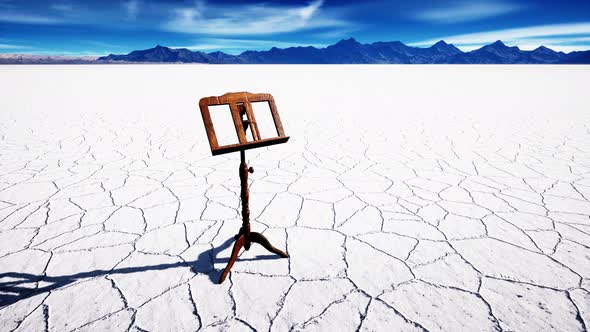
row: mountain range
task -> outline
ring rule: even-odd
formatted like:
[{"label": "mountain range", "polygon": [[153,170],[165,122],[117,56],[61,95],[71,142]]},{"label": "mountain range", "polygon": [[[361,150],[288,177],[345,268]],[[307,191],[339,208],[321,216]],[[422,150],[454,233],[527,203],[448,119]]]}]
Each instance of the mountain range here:
[{"label": "mountain range", "polygon": [[555,51],[543,46],[531,51],[524,51],[515,46],[509,47],[500,40],[472,51],[464,52],[453,45],[441,40],[432,46],[425,48],[408,46],[399,41],[364,44],[360,43],[353,38],[349,38],[324,48],[309,47],[291,47],[282,49],[274,47],[267,51],[246,51],[238,55],[232,55],[221,52],[208,53],[181,48],[173,49],[159,45],[152,49],[134,51],[126,55],[111,55],[98,58],[99,62],[168,62],[191,63],[227,64],[590,64],[590,51],[578,51],[567,53]]},{"label": "mountain range", "polygon": [[84,58],[79,60],[68,58],[66,62],[58,57],[29,57],[21,55],[17,57],[0,57],[0,63],[164,63],[246,64],[590,64],[590,51],[558,52],[543,46],[530,51],[521,50],[516,46],[510,47],[499,41],[465,53],[453,45],[442,40],[427,48],[414,47],[406,45],[399,41],[363,44],[350,37],[324,48],[308,47],[271,48],[267,51],[246,51],[238,55],[233,55],[221,52],[208,53],[181,48],[176,49],[158,45],[154,48],[134,51],[124,55],[112,54],[94,59]]}]

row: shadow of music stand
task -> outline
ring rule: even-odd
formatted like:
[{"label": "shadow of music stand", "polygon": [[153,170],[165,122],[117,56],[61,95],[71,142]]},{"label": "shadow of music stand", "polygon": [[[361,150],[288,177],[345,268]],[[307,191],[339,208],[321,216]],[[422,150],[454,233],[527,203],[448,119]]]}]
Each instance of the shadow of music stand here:
[{"label": "shadow of music stand", "polygon": [[[206,97],[199,100],[199,105],[211,150],[212,155],[217,155],[239,151],[241,159],[239,174],[241,186],[242,218],[242,225],[237,235],[234,237],[236,241],[233,247],[230,259],[219,280],[219,285],[223,282],[235,262],[242,247],[249,251],[252,242],[260,244],[269,251],[285,258],[289,257],[288,254],[274,247],[262,234],[250,231],[249,208],[248,173],[253,173],[253,168],[247,166],[245,159],[245,150],[288,142],[289,136],[285,136],[273,96],[265,93],[255,94],[244,92],[237,93],[227,93],[221,96]],[[217,105],[229,105],[231,115],[239,143],[219,146],[209,108]],[[262,138],[252,108],[251,102],[268,102],[276,130],[277,137]],[[248,141],[246,133],[249,127],[253,139]]]}]

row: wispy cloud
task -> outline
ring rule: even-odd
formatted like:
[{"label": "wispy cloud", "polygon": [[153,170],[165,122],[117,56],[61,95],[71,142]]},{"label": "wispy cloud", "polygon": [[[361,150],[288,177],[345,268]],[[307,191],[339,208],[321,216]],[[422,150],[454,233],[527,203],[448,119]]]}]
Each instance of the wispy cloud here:
[{"label": "wispy cloud", "polygon": [[0,43],[0,49],[10,50],[23,49],[27,49],[32,48],[28,46],[11,44]]},{"label": "wispy cloud", "polygon": [[66,58],[94,57],[107,55],[108,54],[101,51],[89,51],[85,50],[79,51],[74,52],[56,49],[47,49],[45,50],[40,50],[28,51],[30,50],[22,51],[18,51],[18,53],[7,53],[10,54],[19,54],[35,56],[43,56],[41,57],[50,56],[62,56]]},{"label": "wispy cloud", "polygon": [[585,49],[590,49],[588,42],[590,35],[590,22],[584,22],[580,23],[544,25],[481,32],[448,36],[411,43],[414,46],[430,46],[438,40],[442,39],[464,50],[469,50],[477,48],[497,40],[501,40],[509,44],[516,45],[525,49],[533,48],[543,45],[559,50],[566,51]]},{"label": "wispy cloud", "polygon": [[474,21],[506,14],[523,9],[522,5],[496,1],[463,1],[452,4],[447,4],[443,7],[435,8],[431,8],[410,14],[414,19],[436,23],[444,23],[444,24]]},{"label": "wispy cloud", "polygon": [[[58,24],[62,25],[93,26],[105,26],[109,28],[115,28],[128,27],[136,24],[136,19],[140,12],[142,3],[141,0],[131,0],[113,5],[96,6],[96,4],[88,4],[88,5],[65,2],[57,2],[49,4],[45,7],[41,6],[37,7],[28,7],[22,6],[4,10],[0,6],[0,22],[20,24],[45,25],[54,25]],[[147,22],[146,25],[154,26],[153,22]],[[157,13],[152,13],[155,18]]]},{"label": "wispy cloud", "polygon": [[0,22],[12,23],[25,24],[29,24],[46,25],[57,24],[61,22],[61,19],[51,16],[39,15],[29,14],[25,14],[17,12],[9,11],[2,11],[0,14]]},{"label": "wispy cloud", "polygon": [[163,24],[163,28],[168,31],[198,34],[221,35],[258,35],[278,33],[285,33],[316,28],[343,27],[349,23],[334,16],[327,12],[322,12],[323,0],[316,0],[304,6],[292,6],[271,4],[227,5],[222,7],[200,1],[195,6],[189,7],[175,8],[172,13],[172,18]]},{"label": "wispy cloud", "polygon": [[337,40],[352,37],[356,31],[360,30],[361,26],[360,24],[356,24],[355,26],[351,26],[346,28],[332,29],[327,31],[315,32],[310,36],[321,39]]}]

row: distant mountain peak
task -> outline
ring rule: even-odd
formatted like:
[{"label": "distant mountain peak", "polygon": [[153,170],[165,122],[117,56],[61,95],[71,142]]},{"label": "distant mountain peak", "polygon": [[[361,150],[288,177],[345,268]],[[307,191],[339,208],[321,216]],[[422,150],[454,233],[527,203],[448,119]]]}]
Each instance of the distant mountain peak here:
[{"label": "distant mountain peak", "polygon": [[556,53],[555,51],[542,45],[533,50],[533,51],[537,52],[550,53]]},{"label": "distant mountain peak", "polygon": [[334,46],[339,45],[360,45],[360,43],[355,39],[351,37],[347,39],[343,39],[336,43]]},{"label": "distant mountain peak", "polygon": [[498,40],[494,42],[494,43],[486,45],[482,47],[478,50],[476,50],[476,52],[483,51],[485,51],[498,54],[517,54],[522,51],[516,46],[508,46],[503,42],[500,40]]},{"label": "distant mountain peak", "polygon": [[432,49],[439,51],[439,52],[449,54],[449,55],[462,53],[458,48],[451,44],[446,43],[444,40],[441,40],[436,43],[429,48]]}]

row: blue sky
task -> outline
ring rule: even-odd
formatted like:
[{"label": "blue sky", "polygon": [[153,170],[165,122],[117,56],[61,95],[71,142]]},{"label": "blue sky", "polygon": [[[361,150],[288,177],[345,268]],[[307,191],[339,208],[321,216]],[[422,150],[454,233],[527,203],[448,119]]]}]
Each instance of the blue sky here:
[{"label": "blue sky", "polygon": [[219,51],[236,54],[249,49],[256,50],[303,45],[323,47],[345,38],[353,37],[363,43],[399,40],[409,45],[426,47],[442,39],[464,50],[470,50],[499,39],[510,45],[516,45],[524,49],[533,49],[541,45],[565,52],[590,49],[590,0],[541,0],[537,1],[491,0],[472,0],[334,1],[326,0],[290,1],[233,1],[193,0],[187,1],[139,0],[116,1],[24,0],[0,0],[0,53],[22,53],[76,55],[101,55],[111,53],[127,53],[133,50],[149,48],[158,44],[173,47],[181,47],[208,52]]}]

